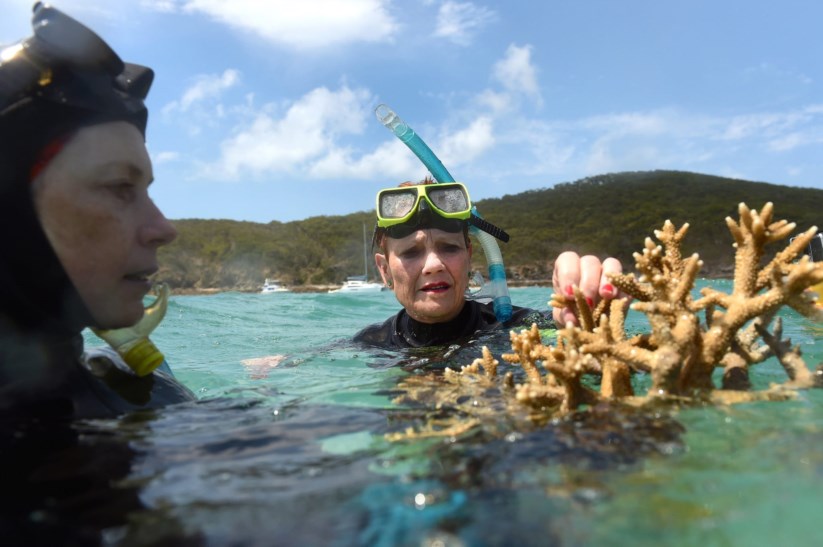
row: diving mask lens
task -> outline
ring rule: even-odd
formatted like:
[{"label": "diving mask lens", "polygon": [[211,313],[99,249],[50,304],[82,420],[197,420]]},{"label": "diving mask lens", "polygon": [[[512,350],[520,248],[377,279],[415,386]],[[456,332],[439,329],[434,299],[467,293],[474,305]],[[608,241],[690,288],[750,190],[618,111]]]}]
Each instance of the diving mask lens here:
[{"label": "diving mask lens", "polygon": [[442,212],[453,214],[458,214],[470,212],[470,205],[468,195],[464,188],[456,187],[440,188],[438,185],[428,191],[427,194],[430,201],[434,206]]},{"label": "diving mask lens", "polygon": [[471,213],[471,202],[465,186],[459,183],[444,183],[440,184],[420,185],[386,189],[379,192],[377,198],[377,205],[378,225],[383,228],[406,222],[413,216],[418,209],[418,204],[421,199],[425,199],[431,207],[439,216],[450,219],[457,219],[464,220],[469,218]]},{"label": "diving mask lens", "polygon": [[404,189],[400,189],[403,191],[395,192],[389,192],[385,191],[381,193],[378,199],[378,213],[380,217],[388,219],[402,219],[412,212],[418,200],[418,196],[417,192]]}]

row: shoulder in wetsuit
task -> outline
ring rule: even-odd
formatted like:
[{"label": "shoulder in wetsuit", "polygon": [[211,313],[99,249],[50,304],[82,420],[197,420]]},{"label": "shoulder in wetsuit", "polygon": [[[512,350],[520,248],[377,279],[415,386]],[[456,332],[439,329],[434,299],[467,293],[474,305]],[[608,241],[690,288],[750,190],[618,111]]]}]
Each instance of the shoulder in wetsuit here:
[{"label": "shoulder in wetsuit", "polygon": [[113,350],[101,348],[84,352],[81,334],[33,333],[10,328],[8,318],[0,318],[0,416],[3,422],[25,420],[32,416],[42,419],[72,419],[116,416],[134,410],[157,408],[170,404],[196,400],[195,395],[168,373],[158,370],[144,377],[137,377]]},{"label": "shoulder in wetsuit", "polygon": [[549,328],[555,326],[549,315],[529,308],[514,306],[512,318],[504,323],[499,322],[495,316],[492,304],[473,301],[467,301],[459,315],[452,320],[442,323],[431,324],[421,323],[411,318],[404,309],[382,323],[373,324],[363,329],[354,336],[354,341],[372,346],[390,349],[444,345],[461,342],[477,332],[511,328],[521,325],[527,327],[536,322],[542,328]]}]

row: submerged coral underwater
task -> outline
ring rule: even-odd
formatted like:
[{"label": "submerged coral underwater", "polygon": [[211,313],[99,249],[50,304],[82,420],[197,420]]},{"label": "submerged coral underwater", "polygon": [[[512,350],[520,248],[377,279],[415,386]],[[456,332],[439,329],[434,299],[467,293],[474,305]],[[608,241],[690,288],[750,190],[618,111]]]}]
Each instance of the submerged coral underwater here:
[{"label": "submerged coral underwater", "polygon": [[[773,221],[773,203],[768,203],[758,212],[741,203],[737,222],[728,216],[725,221],[734,239],[735,261],[733,284],[730,294],[708,287],[701,290],[699,299],[692,295],[702,263],[697,253],[684,259],[680,249],[689,224],[677,229],[668,219],[655,235],[660,245],[647,238],[642,252],[634,254],[636,273],[611,275],[611,282],[632,298],[630,308],[645,315],[650,331],[628,336],[625,327],[628,299],[604,300],[593,310],[578,289],[574,292],[579,326],[569,324],[557,331],[554,346],[544,339],[537,327],[510,334],[512,352],[500,355],[510,365],[505,373],[499,374],[500,363],[485,346],[481,357],[458,371],[412,375],[399,384],[398,404],[421,403],[435,409],[424,424],[387,435],[392,440],[425,437],[456,437],[480,428],[489,433],[543,424],[583,408],[595,408],[601,405],[658,408],[662,404],[724,404],[760,400],[784,400],[792,397],[797,390],[823,386],[823,362],[812,371],[803,359],[800,348],[784,338],[781,319],[775,315],[784,306],[817,321],[823,320],[823,312],[811,288],[823,282],[823,262],[813,262],[802,253],[818,230],[815,226],[798,235],[767,261],[766,246],[787,239],[797,226],[785,220]],[[774,356],[786,372],[786,381],[758,391],[751,388],[750,367]],[[643,394],[636,393],[635,375],[646,375]],[[551,305],[567,305],[554,296]]]}]

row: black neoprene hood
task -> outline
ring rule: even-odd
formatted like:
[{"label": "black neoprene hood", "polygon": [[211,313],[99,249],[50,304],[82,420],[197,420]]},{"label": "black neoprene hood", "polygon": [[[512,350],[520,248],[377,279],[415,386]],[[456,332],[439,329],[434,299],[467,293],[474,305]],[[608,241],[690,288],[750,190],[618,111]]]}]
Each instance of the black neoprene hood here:
[{"label": "black neoprene hood", "polygon": [[3,260],[0,264],[0,312],[23,328],[43,328],[78,331],[91,323],[90,316],[44,234],[34,207],[30,171],[42,150],[55,140],[69,137],[80,128],[112,121],[125,121],[134,125],[145,135],[147,111],[144,101],[153,80],[153,71],[146,67],[126,63],[95,33],[55,8],[38,2],[34,6],[32,21],[33,35],[0,52],[0,233],[4,234]]}]

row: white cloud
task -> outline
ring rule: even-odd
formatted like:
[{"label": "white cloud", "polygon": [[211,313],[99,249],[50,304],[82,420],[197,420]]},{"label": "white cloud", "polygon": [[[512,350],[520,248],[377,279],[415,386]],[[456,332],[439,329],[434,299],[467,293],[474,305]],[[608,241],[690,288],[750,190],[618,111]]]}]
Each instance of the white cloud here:
[{"label": "white cloud", "polygon": [[725,130],[720,138],[726,140],[736,140],[766,136],[779,139],[792,132],[796,132],[797,128],[811,125],[819,122],[818,118],[823,114],[823,105],[816,104],[786,112],[774,112],[747,114],[733,117],[727,122]]},{"label": "white cloud", "polygon": [[513,44],[508,47],[504,58],[496,63],[493,68],[493,76],[505,89],[514,94],[522,93],[541,102],[540,92],[536,75],[536,70],[531,61],[531,54],[532,48],[528,45],[520,47]]},{"label": "white cloud", "polygon": [[755,79],[760,79],[768,81],[783,82],[789,81],[806,86],[813,84],[814,80],[806,74],[797,71],[791,68],[787,68],[767,62],[763,62],[758,65],[746,68],[742,71],[744,76]]},{"label": "white cloud", "polygon": [[186,112],[194,105],[208,99],[217,98],[221,95],[223,91],[231,88],[238,84],[240,80],[240,74],[238,70],[232,69],[227,69],[221,74],[198,75],[195,79],[195,83],[188,88],[183,94],[180,100],[171,102],[163,107],[163,113],[168,114],[177,110]]},{"label": "white cloud", "polygon": [[174,0],[141,0],[140,3],[141,7],[153,11],[164,13],[173,13],[177,11],[177,6]]},{"label": "white cloud", "polygon": [[816,131],[800,132],[795,132],[783,135],[768,142],[768,149],[775,152],[787,152],[805,146],[818,145],[823,143],[823,130],[818,127]]},{"label": "white cloud", "polygon": [[456,44],[464,46],[470,45],[475,34],[488,24],[496,19],[496,13],[488,8],[482,7],[469,2],[461,2],[445,1],[438,11],[436,27],[434,34],[437,37],[445,38]]},{"label": "white cloud", "polygon": [[164,151],[152,155],[153,157],[153,163],[157,165],[176,161],[180,156],[179,152],[173,151]]},{"label": "white cloud", "polygon": [[[372,152],[355,159],[351,151],[338,148],[331,150],[328,154],[312,164],[309,171],[310,176],[320,179],[380,179],[389,187],[410,178],[416,180],[422,178],[425,169],[414,155],[403,143],[396,139],[392,139],[381,144]],[[413,176],[419,172],[420,176]]]},{"label": "white cloud", "polygon": [[326,162],[333,162],[335,158],[346,157],[346,153],[337,142],[341,135],[362,133],[369,113],[365,107],[371,96],[363,89],[353,89],[343,86],[337,91],[321,88],[314,89],[292,104],[281,118],[267,112],[258,113],[248,126],[242,128],[221,144],[221,156],[216,164],[209,166],[201,175],[210,178],[215,176],[235,180],[242,175],[248,175],[256,178],[277,173],[289,173],[297,170],[310,171],[314,163],[324,158]]},{"label": "white cloud", "polygon": [[439,148],[441,159],[445,165],[453,165],[464,164],[472,161],[493,147],[495,143],[493,132],[493,123],[489,117],[481,117],[476,119],[467,127],[443,139]]},{"label": "white cloud", "polygon": [[[297,49],[323,48],[363,42],[389,42],[399,25],[387,10],[389,4],[388,0],[268,0],[264,2],[257,0],[177,0],[183,12],[204,14],[220,22],[244,31],[251,31],[268,41]],[[161,2],[164,7],[169,2]]]},{"label": "white cloud", "polygon": [[484,90],[479,93],[475,99],[478,107],[495,115],[503,115],[513,107],[511,97],[508,93],[497,92],[490,90]]},{"label": "white cloud", "polygon": [[769,142],[769,148],[774,151],[779,152],[787,151],[809,143],[809,140],[804,134],[794,132],[780,137]]},{"label": "white cloud", "polygon": [[748,114],[733,117],[727,124],[726,129],[723,134],[718,137],[723,140],[737,140],[749,138],[767,132],[771,132],[781,126],[785,127],[792,124],[789,118],[796,118],[796,115],[765,113],[758,113],[756,114]]},{"label": "white cloud", "polygon": [[592,174],[616,171],[664,168],[696,168],[713,158],[715,152],[724,152],[716,147],[708,154],[702,146],[706,139],[716,135],[723,126],[723,120],[686,114],[673,109],[661,109],[644,112],[627,112],[588,117],[574,122],[569,130],[578,137],[592,144],[578,147],[579,156],[570,160],[582,162],[587,172]]},{"label": "white cloud", "polygon": [[588,151],[584,165],[586,173],[603,173],[610,172],[615,170],[615,162],[611,152],[611,149],[607,141],[601,139],[595,142]]},{"label": "white cloud", "polygon": [[608,135],[612,137],[626,135],[657,135],[682,126],[678,113],[667,111],[651,111],[649,112],[634,112],[594,116],[582,120],[581,124],[584,128]]},{"label": "white cloud", "polygon": [[743,176],[727,162],[742,162],[741,154],[755,154],[759,152],[788,153],[800,147],[823,143],[823,133],[816,118],[822,112],[818,104],[785,112],[751,113],[730,117],[712,117],[670,109],[665,109],[642,112],[627,112],[588,117],[566,124],[549,126],[546,130],[554,133],[557,139],[571,141],[582,139],[588,145],[578,146],[578,154],[569,160],[584,164],[588,173],[597,173],[625,170],[663,168],[704,169],[717,174]]}]

